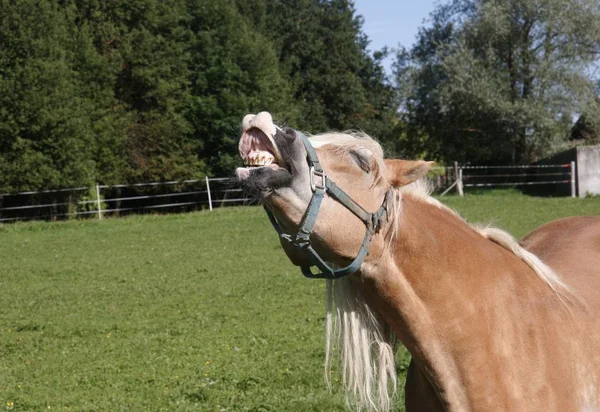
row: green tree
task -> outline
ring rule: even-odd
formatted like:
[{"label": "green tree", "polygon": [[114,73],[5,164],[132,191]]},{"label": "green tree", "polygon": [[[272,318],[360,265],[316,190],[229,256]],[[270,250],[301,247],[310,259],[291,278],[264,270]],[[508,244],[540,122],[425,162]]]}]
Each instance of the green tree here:
[{"label": "green tree", "polygon": [[193,36],[189,28],[190,21],[186,2],[182,0],[128,0],[116,2],[87,1],[77,2],[82,23],[92,34],[97,50],[111,69],[110,84],[102,84],[103,88],[111,97],[111,101],[107,102],[107,109],[120,114],[117,130],[113,130],[113,135],[120,136],[116,145],[122,158],[107,153],[111,162],[118,160],[122,170],[118,175],[128,182],[140,181],[171,180],[200,177],[204,171],[203,163],[198,160],[197,144],[193,139],[193,128],[185,116],[191,97],[190,88],[191,41]]},{"label": "green tree", "polygon": [[501,162],[527,163],[565,145],[570,131],[572,113],[580,113],[591,108],[595,97],[593,80],[589,74],[589,67],[600,57],[600,3],[594,0],[455,0],[437,8],[432,15],[432,24],[420,31],[417,43],[410,53],[399,55],[396,67],[397,80],[405,84],[402,106],[409,126],[407,139],[416,148],[426,151],[439,159],[448,161]]},{"label": "green tree", "polygon": [[[391,138],[395,122],[395,97],[393,88],[387,81],[381,62],[386,51],[376,52],[372,57],[368,51],[368,40],[362,32],[362,18],[356,14],[353,2],[346,0],[279,0],[266,3],[267,19],[254,19],[274,44],[278,55],[282,70],[290,80],[294,102],[299,106],[300,114],[296,127],[313,132],[318,132],[333,129],[341,130],[354,128],[361,129],[381,139]],[[262,0],[252,0],[261,9]],[[266,26],[263,21],[270,22]]]},{"label": "green tree", "polygon": [[600,98],[597,98],[594,105],[588,108],[578,119],[571,131],[570,139],[578,143],[589,144],[600,144]]},{"label": "green tree", "polygon": [[94,140],[89,113],[93,108],[93,104],[79,93],[79,78],[73,67],[73,51],[76,47],[85,46],[61,9],[53,3],[28,0],[13,1],[1,0],[0,5],[0,183],[4,190],[19,190],[87,185],[94,181]]},{"label": "green tree", "polygon": [[190,8],[193,37],[191,45],[191,99],[187,111],[187,116],[193,127],[195,136],[200,145],[199,154],[206,161],[212,174],[223,175],[230,174],[238,163],[237,146],[241,119],[245,114],[268,110],[277,118],[295,122],[297,108],[291,98],[289,83],[280,72],[276,55],[270,42],[261,33],[257,32],[233,4],[216,0],[195,0]]},{"label": "green tree", "polygon": [[0,0],[0,186],[3,191],[38,189],[161,180],[169,180],[229,174],[239,162],[237,152],[240,118],[248,112],[271,111],[278,122],[315,132],[333,129],[361,128],[379,138],[391,140],[396,132],[394,90],[386,79],[380,62],[386,51],[369,54],[368,40],[361,31],[362,21],[349,0],[235,0],[123,0],[118,2],[97,0]]}]

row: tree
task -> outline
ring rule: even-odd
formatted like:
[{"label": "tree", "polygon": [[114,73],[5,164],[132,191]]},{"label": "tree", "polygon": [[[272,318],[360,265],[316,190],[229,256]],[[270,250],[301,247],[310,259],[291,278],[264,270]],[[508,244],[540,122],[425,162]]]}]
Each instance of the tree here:
[{"label": "tree", "polygon": [[0,1],[0,185],[7,191],[44,188],[71,187],[91,184],[94,180],[94,167],[93,154],[95,145],[89,113],[93,110],[93,103],[79,92],[79,78],[73,66],[73,50],[79,46],[85,47],[78,34],[69,23],[67,16],[53,3],[28,0],[14,1]]},{"label": "tree", "polygon": [[194,0],[191,9],[190,27],[193,33],[191,44],[191,96],[186,115],[193,127],[195,138],[200,145],[199,154],[209,164],[211,173],[219,175],[231,174],[240,161],[237,152],[241,119],[245,114],[268,110],[277,118],[295,119],[295,105],[291,97],[289,82],[280,72],[276,55],[270,42],[260,33],[254,30],[246,18],[242,16],[234,4],[217,0]]},{"label": "tree", "polygon": [[417,44],[408,55],[400,55],[396,67],[397,80],[409,84],[403,98],[403,108],[409,126],[408,139],[441,160],[528,163],[566,144],[572,122],[572,113],[581,113],[592,106],[595,96],[593,80],[589,75],[589,68],[600,56],[600,3],[594,0],[456,0],[438,7],[433,14],[431,26],[420,30]]},{"label": "tree", "polygon": [[[120,178],[130,182],[187,179],[201,177],[205,171],[204,164],[198,159],[197,144],[193,138],[193,128],[184,115],[191,99],[190,86],[190,42],[193,36],[189,28],[190,17],[187,12],[187,3],[182,0],[129,0],[117,2],[102,2],[89,0],[76,2],[81,26],[87,28],[92,35],[97,51],[111,70],[106,82],[97,86],[111,97],[104,102],[106,110],[119,112],[118,128],[112,130],[113,135],[120,136],[116,145],[101,144],[103,150],[116,147],[121,156],[107,154],[110,160],[121,164]],[[102,180],[109,178],[103,169]],[[89,79],[95,84],[99,80]]]},{"label": "tree", "polygon": [[290,79],[294,101],[299,108],[298,128],[313,132],[330,130],[361,129],[381,139],[391,139],[395,122],[395,97],[393,88],[387,81],[381,62],[386,51],[379,51],[372,57],[367,50],[368,40],[361,30],[362,18],[356,14],[353,2],[346,0],[279,0],[266,3],[267,20],[272,24],[264,27],[265,33],[274,43],[282,70]]},{"label": "tree", "polygon": [[571,130],[570,140],[578,142],[582,142],[585,144],[600,144],[600,97],[595,99],[595,105],[587,109],[579,118]]},{"label": "tree", "polygon": [[238,165],[237,144],[241,117],[249,112],[270,111],[278,122],[314,132],[336,129],[360,128],[383,139],[392,139],[395,125],[394,91],[385,78],[379,54],[372,56],[367,52],[368,41],[361,31],[361,21],[350,0],[121,0],[0,0],[0,192],[108,184],[198,178],[206,174],[227,175]]}]

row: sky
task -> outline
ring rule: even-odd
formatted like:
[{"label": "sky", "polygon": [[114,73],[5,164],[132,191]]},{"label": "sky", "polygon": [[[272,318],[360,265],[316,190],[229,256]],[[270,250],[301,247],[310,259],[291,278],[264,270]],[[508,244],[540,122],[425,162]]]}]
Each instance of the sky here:
[{"label": "sky", "polygon": [[[429,16],[438,2],[437,0],[355,0],[356,13],[364,17],[363,30],[371,40],[370,47],[371,51],[380,49],[385,46],[395,48],[399,44],[409,49],[414,42],[418,29]],[[390,66],[393,60],[389,58],[384,62],[388,73],[391,73]]]}]

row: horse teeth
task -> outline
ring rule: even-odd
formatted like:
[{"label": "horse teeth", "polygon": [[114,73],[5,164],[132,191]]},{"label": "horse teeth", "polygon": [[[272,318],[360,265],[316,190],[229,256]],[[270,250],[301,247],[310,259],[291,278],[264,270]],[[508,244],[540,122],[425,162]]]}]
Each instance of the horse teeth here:
[{"label": "horse teeth", "polygon": [[265,152],[257,152],[245,159],[245,165],[250,166],[267,166],[272,164],[275,160],[273,156],[269,153]]}]

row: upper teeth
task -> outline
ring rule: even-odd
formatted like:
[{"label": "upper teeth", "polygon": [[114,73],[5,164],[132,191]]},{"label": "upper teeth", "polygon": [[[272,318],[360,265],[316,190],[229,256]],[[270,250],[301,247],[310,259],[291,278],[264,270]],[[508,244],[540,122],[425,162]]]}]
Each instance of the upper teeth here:
[{"label": "upper teeth", "polygon": [[264,166],[271,165],[274,160],[274,156],[267,152],[260,152],[254,153],[249,154],[244,163],[248,166]]}]

